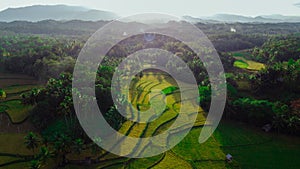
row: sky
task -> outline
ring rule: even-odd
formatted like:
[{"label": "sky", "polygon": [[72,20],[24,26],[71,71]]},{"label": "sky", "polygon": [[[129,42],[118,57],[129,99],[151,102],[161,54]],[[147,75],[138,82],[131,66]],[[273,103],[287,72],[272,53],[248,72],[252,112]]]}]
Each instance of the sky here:
[{"label": "sky", "polygon": [[276,14],[300,16],[300,7],[296,7],[295,4],[300,2],[300,0],[0,0],[0,10],[5,10],[3,9],[35,5],[46,5],[63,4],[77,6],[81,6],[94,9],[110,11],[115,13],[121,16],[128,16],[134,14],[149,12],[156,12],[174,15],[177,16],[189,15],[194,17],[201,16],[210,16],[216,14],[237,14],[247,16],[254,16]]}]

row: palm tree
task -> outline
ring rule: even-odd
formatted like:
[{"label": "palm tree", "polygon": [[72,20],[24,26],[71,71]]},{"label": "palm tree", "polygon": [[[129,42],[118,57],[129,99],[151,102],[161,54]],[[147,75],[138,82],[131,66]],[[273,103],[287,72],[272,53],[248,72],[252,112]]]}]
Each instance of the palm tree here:
[{"label": "palm tree", "polygon": [[44,147],[48,147],[49,141],[50,143],[50,138],[46,136],[42,137],[42,144],[46,146]]},{"label": "palm tree", "polygon": [[67,160],[66,158],[66,154],[70,152],[70,146],[72,142],[71,143],[71,138],[66,135],[61,133],[57,133],[56,136],[55,142],[54,143],[54,147],[57,154],[58,155],[62,157],[62,165],[66,164]]},{"label": "palm tree", "polygon": [[76,139],[74,142],[74,151],[79,154],[82,152],[84,143],[82,139]]},{"label": "palm tree", "polygon": [[37,158],[41,163],[45,163],[47,159],[51,157],[52,154],[50,152],[47,147],[44,146],[40,148],[40,151],[38,155],[37,154]]},{"label": "palm tree", "polygon": [[32,169],[40,169],[41,168],[41,164],[39,160],[32,160],[31,162],[30,160],[30,164],[29,168]]},{"label": "palm tree", "polygon": [[37,136],[37,135],[32,132],[29,132],[27,136],[25,136],[25,144],[28,149],[33,151],[34,153],[34,149],[38,147],[39,140]]}]

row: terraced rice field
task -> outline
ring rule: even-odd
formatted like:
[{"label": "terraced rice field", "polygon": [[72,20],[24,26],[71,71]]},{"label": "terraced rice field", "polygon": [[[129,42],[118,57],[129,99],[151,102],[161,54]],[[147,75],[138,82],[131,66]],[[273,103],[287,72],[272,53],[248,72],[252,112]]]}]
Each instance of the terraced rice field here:
[{"label": "terraced rice field", "polygon": [[4,88],[14,86],[19,86],[30,85],[34,85],[38,84],[38,81],[37,81],[33,78],[29,76],[24,75],[16,74],[0,73],[0,88]]},{"label": "terraced rice field", "polygon": [[[96,156],[89,151],[83,152],[79,155],[70,154],[67,158],[71,160],[83,160],[87,155],[99,160],[98,164],[84,166],[78,165],[68,165],[63,168],[70,169],[83,168],[90,169],[137,169],[148,168],[163,169],[167,168],[202,169],[211,168],[215,169],[234,168],[271,168],[281,168],[285,166],[276,165],[280,159],[285,161],[286,166],[289,162],[290,168],[294,168],[291,160],[296,162],[296,159],[281,158],[280,152],[294,154],[297,158],[300,154],[297,150],[300,145],[292,142],[286,147],[285,140],[277,141],[272,141],[272,137],[249,130],[243,129],[242,127],[227,125],[221,125],[212,137],[206,143],[199,145],[198,138],[205,121],[204,111],[198,106],[197,118],[194,127],[184,139],[180,143],[170,150],[154,157],[137,159],[131,159],[117,156],[104,151]],[[130,98],[134,108],[138,108],[145,111],[151,107],[150,100],[163,94],[167,94],[166,99],[166,109],[157,119],[149,123],[137,123],[130,121],[126,121],[121,128],[119,132],[132,137],[150,137],[165,132],[173,123],[176,119],[180,108],[180,104],[189,104],[189,101],[180,101],[180,92],[176,88],[177,84],[168,76],[164,76],[158,80],[155,74],[150,73],[143,77],[131,87]],[[14,131],[5,133],[5,132],[0,133],[0,143],[3,142],[0,147],[0,165],[12,161],[19,161],[18,163],[9,165],[1,168],[9,169],[22,168],[29,165],[29,162],[21,162],[22,158],[7,155],[2,153],[29,155],[33,153],[24,146],[23,140],[26,133],[18,133],[16,129]],[[157,151],[160,146],[171,144],[173,142],[177,142],[179,137],[185,129],[184,124],[178,128],[176,128],[168,138],[155,143],[150,143],[154,146],[150,148],[149,143],[140,142],[136,144],[134,152],[140,154],[149,151]],[[0,110],[9,112],[14,110],[15,114],[27,109],[20,104],[19,99],[11,99],[1,102]],[[21,85],[17,86],[9,86],[5,88],[10,98],[10,93],[21,93],[28,90],[36,85]],[[263,160],[265,155],[270,159],[277,159],[273,161],[268,161],[264,166],[256,166],[254,161],[258,159],[252,154],[261,154],[259,160]],[[234,157],[234,163],[229,164],[224,161],[226,153],[231,153]],[[150,94],[150,90],[157,90],[165,92],[159,92],[155,95]],[[11,119],[22,116],[17,116],[13,118],[14,113],[11,113]],[[139,91],[137,91],[135,86],[141,87]],[[10,124],[9,128],[13,128],[14,124]],[[25,125],[25,122],[17,125]],[[5,144],[10,141],[13,144]],[[51,165],[51,160],[48,166],[46,169]],[[265,164],[261,161],[260,164]]]},{"label": "terraced rice field", "polygon": [[[78,155],[71,154],[67,156],[69,160],[83,160],[87,155],[99,160],[99,164],[87,165],[83,166],[79,165],[68,165],[63,168],[70,169],[84,168],[89,169],[140,169],[149,168],[162,169],[169,168],[200,169],[249,168],[256,168],[260,169],[269,168],[283,168],[288,165],[290,169],[299,166],[297,158],[299,157],[299,143],[293,139],[290,140],[283,137],[279,137],[247,129],[243,126],[221,123],[214,135],[206,142],[200,145],[198,142],[198,138],[205,120],[204,112],[199,106],[197,114],[197,119],[192,130],[189,133],[180,143],[170,150],[154,157],[137,159],[131,159],[117,156],[104,151],[95,156],[92,152],[88,151]],[[189,102],[180,100],[180,91],[176,90],[177,85],[169,76],[165,76],[159,80],[154,74],[149,74],[143,77],[131,87],[130,98],[133,104],[133,108],[138,108],[141,110],[147,110],[151,107],[150,100],[164,93],[168,93],[166,97],[167,107],[165,110],[156,120],[149,123],[137,123],[130,121],[126,121],[121,128],[119,132],[132,137],[150,137],[165,132],[173,123],[176,119],[180,108],[180,104],[188,104]],[[18,161],[20,162],[2,167],[8,169],[23,168],[30,163],[21,161],[23,159],[7,154],[20,154],[29,155],[33,153],[28,150],[20,140],[24,139],[25,133],[17,133],[16,132],[0,133],[0,165],[12,161]],[[153,152],[158,150],[159,146],[170,144],[173,142],[177,142],[179,137],[185,129],[183,124],[178,129],[174,130],[168,138],[155,143],[151,143],[153,147],[143,142],[137,143],[134,152],[140,154],[149,151]],[[31,86],[26,85],[18,87],[10,86],[5,89],[10,93],[16,92],[19,93],[29,89]],[[13,99],[4,102],[9,102],[4,105],[0,106],[0,111],[7,111],[13,105],[18,105],[18,101]],[[224,161],[226,153],[232,154],[234,158],[234,162],[229,164]],[[150,95],[150,90],[164,90],[163,93],[158,92],[157,95]],[[137,91],[135,86],[139,86],[141,90]],[[255,165],[257,160],[260,160],[259,165]],[[42,167],[48,169],[51,164],[50,160],[48,167]],[[17,111],[17,106],[13,109]],[[8,142],[13,144],[6,144]]]},{"label": "terraced rice field", "polygon": [[[0,73],[0,87],[6,94],[7,98],[1,98],[0,103],[0,168],[8,169],[25,168],[30,164],[21,157],[18,157],[17,154],[24,156],[33,154],[33,152],[28,150],[25,146],[23,141],[25,136],[27,132],[32,131],[32,125],[26,120],[30,112],[34,106],[22,104],[20,95],[25,92],[29,91],[33,88],[40,87],[39,82],[33,78],[25,75],[16,74]],[[5,164],[11,162],[17,162],[6,166]]]},{"label": "terraced rice field", "polygon": [[34,88],[40,87],[39,82],[37,81],[33,78],[25,75],[15,74],[0,73],[0,88],[4,90],[7,96],[5,99],[0,100],[0,112],[5,113],[7,113],[12,123],[20,123],[24,121],[28,116],[31,109],[32,111],[33,106],[28,105],[24,105],[22,104],[20,95],[25,92],[27,92]]},{"label": "terraced rice field", "polygon": [[[203,145],[198,144],[198,138],[200,134],[201,128],[204,124],[205,120],[204,112],[199,106],[198,109],[195,126],[182,142],[176,146],[171,150],[159,155],[150,158],[134,159],[121,160],[117,158],[106,162],[112,165],[104,166],[106,165],[101,164],[93,166],[96,168],[151,168],[159,169],[172,168],[182,168],[186,169],[191,168],[209,168],[212,166],[215,168],[225,168],[225,160],[224,162],[225,155],[220,148],[220,144],[213,137]],[[180,101],[180,91],[177,91],[177,84],[170,76],[162,74],[159,79],[156,74],[149,73],[143,76],[139,81],[134,84],[132,84],[129,98],[132,102],[133,108],[147,110],[151,106],[149,102],[153,97],[157,97],[160,95],[166,94],[166,109],[157,119],[149,123],[137,123],[130,121],[125,122],[119,131],[121,133],[133,137],[150,137],[165,132],[173,123],[176,119],[180,108],[180,104],[189,104],[189,101]],[[183,122],[182,125],[172,132],[173,134],[165,140],[154,143],[150,143],[155,146],[150,149],[149,144],[143,142],[135,143],[136,146],[133,153],[140,154],[149,151],[156,151],[156,147],[164,146],[171,143],[176,140],[183,130],[185,125]],[[164,91],[150,97],[150,90]],[[128,147],[123,147],[125,152]],[[196,105],[188,105],[192,107]],[[215,160],[219,160],[216,163]]]},{"label": "terraced rice field", "polygon": [[1,102],[1,105],[4,105],[8,107],[5,110],[5,111],[9,116],[11,120],[12,123],[20,123],[24,121],[28,117],[29,113],[33,108],[35,106],[27,105],[23,105],[21,101],[22,100],[8,100],[10,101]]}]

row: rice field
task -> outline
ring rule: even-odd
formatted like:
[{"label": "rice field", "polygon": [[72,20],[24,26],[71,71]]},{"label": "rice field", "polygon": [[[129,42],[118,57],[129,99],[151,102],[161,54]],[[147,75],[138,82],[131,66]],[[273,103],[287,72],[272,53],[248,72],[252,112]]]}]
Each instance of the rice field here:
[{"label": "rice field", "polygon": [[[215,169],[234,168],[256,168],[260,169],[271,168],[283,168],[287,166],[293,169],[300,165],[297,159],[300,155],[300,148],[299,139],[288,139],[288,137],[283,137],[271,135],[242,126],[225,122],[220,125],[215,133],[208,141],[203,144],[198,144],[198,138],[205,121],[205,113],[199,106],[197,114],[197,118],[194,127],[184,139],[180,143],[170,150],[154,157],[137,159],[124,158],[108,153],[103,156],[98,154],[100,163],[86,166],[76,165],[68,165],[63,168],[70,169],[82,168],[91,169],[135,169],[146,168],[163,169],[167,168],[202,169],[211,168]],[[120,133],[133,137],[148,137],[160,134],[168,130],[176,119],[180,108],[180,104],[188,104],[188,102],[182,101],[180,99],[176,84],[167,76],[160,76],[160,80],[153,74],[149,74],[143,77],[131,87],[130,95],[130,99],[134,108],[146,111],[151,107],[150,100],[165,93],[166,108],[164,112],[155,120],[149,123],[137,123],[130,121],[126,121],[119,130]],[[2,133],[0,136],[0,152],[16,154],[16,153],[29,154],[33,154],[25,146],[23,142],[25,134],[9,133]],[[151,144],[151,149],[148,143],[143,142],[137,143],[134,151],[138,154],[145,153],[149,151],[153,152],[158,151],[160,146],[164,146],[173,142],[177,142],[179,137],[184,129],[184,123],[172,133],[172,135],[165,140]],[[27,109],[17,100],[9,100],[0,103],[0,111],[9,113],[12,119],[17,121],[21,120],[20,112]],[[36,85],[25,85],[23,86],[13,86],[7,87],[8,93],[20,93]],[[75,160],[82,159],[86,156],[94,156],[88,150],[80,155],[68,154],[68,159]],[[5,168],[23,168],[30,163],[21,162],[4,167]],[[2,163],[16,160],[16,157],[5,156],[1,156],[0,164]],[[229,153],[234,156],[234,162],[230,164],[225,161],[225,155]],[[150,90],[159,90],[163,92],[150,96]],[[143,90],[137,91],[135,86],[138,86]],[[125,152],[127,147],[123,147]],[[6,144],[10,142],[13,144]]]},{"label": "rice field", "polygon": [[[0,73],[0,87],[6,94],[6,98],[2,98],[0,101],[0,113],[3,113],[0,115],[1,119],[0,124],[1,128],[0,137],[0,166],[3,165],[1,168],[7,169],[26,168],[29,166],[29,162],[24,162],[23,158],[14,157],[14,155],[20,154],[21,155],[31,155],[35,153],[27,149],[24,143],[24,138],[29,129],[32,127],[26,120],[30,112],[34,106],[22,104],[20,95],[23,93],[40,86],[38,81],[31,77],[24,75],[18,74]],[[16,162],[12,164],[6,165],[4,164],[14,162]],[[12,156],[8,155],[11,154]]]},{"label": "rice field", "polygon": [[253,71],[258,71],[265,68],[265,65],[262,63],[256,62],[248,59],[246,58],[250,56],[248,55],[252,55],[251,54],[247,52],[241,51],[242,52],[237,52],[233,53],[233,55],[236,60],[237,61],[235,61],[233,66],[239,68],[248,70]]},{"label": "rice field", "polygon": [[10,118],[12,123],[20,123],[24,121],[28,117],[29,113],[33,108],[33,106],[29,105],[23,105],[21,101],[21,97],[20,95],[25,92],[27,92],[34,88],[40,87],[39,82],[37,81],[33,78],[25,75],[17,74],[0,73],[0,88],[6,93],[7,97],[1,100],[0,101],[0,112],[4,112],[8,114]]},{"label": "rice field", "polygon": [[[165,99],[167,108],[165,110],[157,119],[149,123],[135,123],[131,121],[125,122],[119,131],[121,133],[133,137],[150,137],[166,131],[173,123],[176,119],[180,108],[180,104],[188,104],[188,101],[180,101],[180,94],[178,91],[177,83],[168,76],[160,76],[160,80],[153,74],[150,73],[143,77],[131,87],[130,95],[130,99],[134,108],[138,109],[142,105],[149,105],[150,100],[159,95],[166,95]],[[195,126],[199,126],[193,129],[184,140],[173,149],[155,157],[139,159],[131,159],[127,165],[128,168],[139,168],[142,166],[145,168],[193,168],[196,163],[200,166],[204,167],[209,164],[209,160],[213,160],[217,159],[222,161],[217,164],[213,163],[209,165],[221,168],[225,166],[224,158],[225,156],[218,143],[215,139],[211,139],[204,145],[199,145],[198,140],[202,125],[204,125],[205,120],[204,111],[198,106],[198,114]],[[175,141],[180,131],[184,130],[184,122],[174,133],[171,137],[166,140],[155,143],[151,143],[155,146],[163,146],[172,142]],[[136,143],[135,153],[139,154],[148,151],[156,151],[155,148],[149,149],[147,143],[142,142],[140,143]],[[155,96],[149,96],[149,90],[159,90],[162,91]],[[136,92],[135,90],[138,86],[141,90]],[[203,164],[199,161],[206,160]]]}]

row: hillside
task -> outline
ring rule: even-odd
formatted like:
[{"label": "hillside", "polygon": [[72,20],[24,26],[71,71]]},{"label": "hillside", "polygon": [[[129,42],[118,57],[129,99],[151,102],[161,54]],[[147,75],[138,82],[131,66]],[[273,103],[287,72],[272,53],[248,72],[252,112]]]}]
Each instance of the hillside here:
[{"label": "hillside", "polygon": [[36,5],[32,6],[17,8],[9,8],[0,12],[0,21],[10,22],[19,20],[24,21],[29,21],[34,22],[44,20],[81,20],[88,21],[107,20],[111,20],[117,18],[117,15],[111,12],[96,10],[81,7],[62,5]]}]

